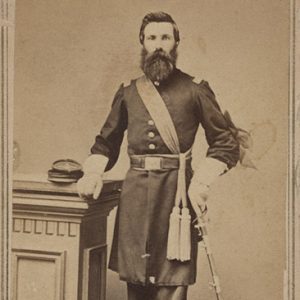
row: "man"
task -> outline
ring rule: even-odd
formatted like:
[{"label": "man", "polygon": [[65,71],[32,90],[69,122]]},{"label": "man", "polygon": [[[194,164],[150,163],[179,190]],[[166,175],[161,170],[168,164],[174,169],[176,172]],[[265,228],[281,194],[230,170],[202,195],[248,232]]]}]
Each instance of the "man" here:
[{"label": "man", "polygon": [[[209,186],[214,179],[236,165],[239,158],[239,145],[229,129],[228,124],[220,110],[213,92],[206,81],[199,82],[176,68],[177,48],[180,40],[178,28],[170,15],[162,12],[147,14],[143,19],[139,37],[142,45],[141,68],[145,75],[126,86],[122,84],[116,94],[108,117],[91,150],[92,155],[84,163],[84,177],[77,183],[80,195],[97,198],[101,190],[103,172],[111,169],[117,161],[125,129],[128,133],[128,149],[131,165],[123,184],[121,197],[117,214],[112,248],[109,265],[111,269],[118,272],[121,280],[127,281],[128,300],[187,300],[187,287],[195,282],[196,276],[197,242],[197,233],[189,220],[201,216],[206,209],[205,203]],[[204,128],[208,146],[207,156],[193,173],[191,166],[191,150],[199,124]],[[174,253],[178,240],[180,250]]]}]

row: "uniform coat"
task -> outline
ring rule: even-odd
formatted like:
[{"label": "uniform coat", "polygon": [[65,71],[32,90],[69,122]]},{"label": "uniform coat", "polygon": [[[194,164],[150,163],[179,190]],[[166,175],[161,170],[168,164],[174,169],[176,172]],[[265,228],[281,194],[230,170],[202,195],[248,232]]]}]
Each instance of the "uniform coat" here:
[{"label": "uniform coat", "polygon": [[[177,184],[178,169],[166,170],[139,170],[129,169],[124,181],[117,214],[112,248],[109,265],[111,269],[118,272],[121,279],[131,283],[146,285],[150,282],[157,285],[188,285],[194,283],[196,278],[197,240],[195,231],[192,227],[192,241],[191,260],[187,262],[171,261],[166,259],[169,219],[174,203]],[[181,152],[185,152],[192,147],[199,124],[203,126],[209,147],[206,156],[217,159],[227,164],[228,168],[234,167],[239,158],[239,146],[232,134],[224,117],[207,82],[195,83],[192,77],[175,68],[169,78],[156,87],[168,109],[174,124],[179,140]],[[125,130],[128,130],[128,152],[129,156],[136,154],[171,154],[159,134],[154,123],[136,89],[136,80],[132,80],[129,86],[121,85],[115,96],[111,110],[101,131],[91,149],[92,154],[101,154],[107,156],[109,160],[106,170],[111,169],[117,161]],[[188,187],[193,173],[189,164],[186,171],[186,181]]]}]

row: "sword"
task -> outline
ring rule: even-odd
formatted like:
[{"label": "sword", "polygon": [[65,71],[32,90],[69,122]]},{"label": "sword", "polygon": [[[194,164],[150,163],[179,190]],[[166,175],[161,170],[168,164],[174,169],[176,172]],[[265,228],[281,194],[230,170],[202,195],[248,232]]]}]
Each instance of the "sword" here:
[{"label": "sword", "polygon": [[211,287],[213,287],[215,291],[217,300],[224,300],[224,299],[221,294],[221,289],[219,277],[218,277],[216,269],[214,260],[210,246],[208,235],[208,231],[207,230],[205,221],[203,220],[203,216],[198,218],[194,220],[197,222],[195,226],[198,230],[198,235],[202,238],[202,242],[204,246],[208,261],[211,274],[212,278],[212,282],[209,283]]}]

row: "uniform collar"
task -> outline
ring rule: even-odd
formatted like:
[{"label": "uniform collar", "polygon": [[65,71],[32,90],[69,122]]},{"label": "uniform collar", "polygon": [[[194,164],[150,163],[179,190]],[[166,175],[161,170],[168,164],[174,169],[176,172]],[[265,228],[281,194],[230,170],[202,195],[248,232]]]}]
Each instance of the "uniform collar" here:
[{"label": "uniform collar", "polygon": [[168,78],[160,82],[154,81],[153,84],[157,87],[165,86],[172,82],[178,74],[181,71],[175,67],[171,74],[170,74]]}]

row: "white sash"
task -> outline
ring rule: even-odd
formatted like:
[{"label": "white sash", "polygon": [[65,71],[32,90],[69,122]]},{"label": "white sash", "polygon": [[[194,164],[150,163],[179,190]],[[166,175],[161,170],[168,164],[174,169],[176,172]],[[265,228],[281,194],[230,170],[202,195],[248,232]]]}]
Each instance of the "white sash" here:
[{"label": "white sash", "polygon": [[[186,185],[185,175],[186,159],[191,155],[191,149],[184,153],[180,153],[180,146],[178,136],[172,119],[165,103],[151,81],[145,76],[141,76],[136,82],[137,90],[145,106],[153,120],[162,139],[171,152],[178,155],[179,161],[179,165],[175,203],[173,210],[170,217],[170,222],[168,240],[167,259],[176,259],[182,261],[190,260],[190,242],[190,215],[187,208]],[[180,211],[180,203],[182,203],[182,208]]]}]

